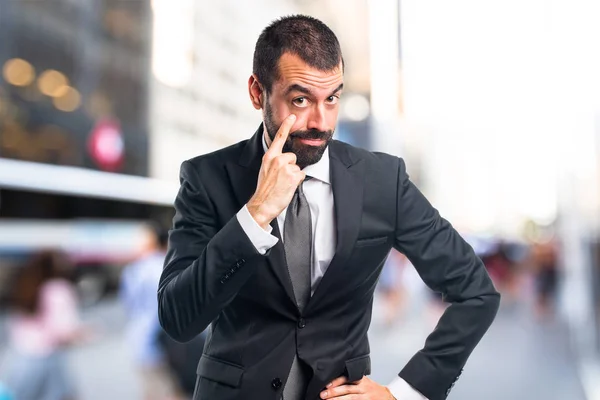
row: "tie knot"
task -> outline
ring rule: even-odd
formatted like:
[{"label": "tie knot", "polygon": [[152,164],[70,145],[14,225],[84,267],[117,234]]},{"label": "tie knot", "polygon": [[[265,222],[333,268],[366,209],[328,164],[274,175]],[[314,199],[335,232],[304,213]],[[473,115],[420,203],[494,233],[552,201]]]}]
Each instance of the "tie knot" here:
[{"label": "tie knot", "polygon": [[297,192],[301,194],[303,194],[303,184],[307,181],[308,181],[312,179],[312,177],[307,175],[304,179],[300,184],[297,189]]}]

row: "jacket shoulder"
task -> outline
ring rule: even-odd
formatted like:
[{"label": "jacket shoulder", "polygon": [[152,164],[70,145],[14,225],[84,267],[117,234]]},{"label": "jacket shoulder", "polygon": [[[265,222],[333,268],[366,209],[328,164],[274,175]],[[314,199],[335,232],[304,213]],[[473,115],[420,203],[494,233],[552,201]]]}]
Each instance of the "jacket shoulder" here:
[{"label": "jacket shoulder", "polygon": [[332,150],[336,153],[350,158],[354,163],[362,160],[365,162],[368,169],[383,169],[388,170],[391,168],[397,169],[400,162],[403,162],[401,158],[382,152],[376,152],[357,147],[341,141],[335,140],[332,143]]}]

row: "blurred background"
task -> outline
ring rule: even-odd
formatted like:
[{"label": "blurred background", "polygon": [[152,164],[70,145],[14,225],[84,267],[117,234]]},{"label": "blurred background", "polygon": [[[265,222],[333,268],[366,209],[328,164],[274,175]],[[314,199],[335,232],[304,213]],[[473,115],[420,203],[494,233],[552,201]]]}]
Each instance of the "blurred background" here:
[{"label": "blurred background", "polygon": [[[261,122],[246,93],[255,41],[263,28],[279,16],[302,12],[322,19],[338,34],[347,67],[336,138],[355,145],[404,157],[412,180],[478,252],[504,298],[498,317],[470,359],[449,399],[599,400],[600,391],[600,4],[593,0],[371,0],[254,0],[250,1],[138,0],[0,0],[0,399],[34,398],[39,399],[187,399],[195,378],[195,365],[201,353],[203,335],[187,345],[174,344],[159,331],[156,318],[156,287],[162,267],[165,230],[170,227],[181,161],[249,138]],[[373,380],[387,384],[422,344],[446,306],[425,286],[403,256],[392,251],[379,283],[371,331]]]}]

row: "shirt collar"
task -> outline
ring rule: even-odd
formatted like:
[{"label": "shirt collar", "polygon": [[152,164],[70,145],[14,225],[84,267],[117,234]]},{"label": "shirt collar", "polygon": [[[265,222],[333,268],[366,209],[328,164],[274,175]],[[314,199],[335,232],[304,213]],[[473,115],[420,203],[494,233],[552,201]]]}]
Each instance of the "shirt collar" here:
[{"label": "shirt collar", "polygon": [[[330,171],[329,150],[329,146],[327,146],[320,160],[316,163],[308,166],[303,169],[306,175],[330,185]],[[266,152],[268,148],[265,137],[263,132],[262,145],[263,143],[263,150]]]}]

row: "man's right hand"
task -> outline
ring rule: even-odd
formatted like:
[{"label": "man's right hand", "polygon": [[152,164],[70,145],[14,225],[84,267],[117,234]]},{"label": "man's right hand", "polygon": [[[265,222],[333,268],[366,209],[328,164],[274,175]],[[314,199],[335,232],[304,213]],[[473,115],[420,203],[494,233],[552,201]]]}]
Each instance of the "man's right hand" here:
[{"label": "man's right hand", "polygon": [[247,204],[248,211],[257,223],[264,229],[289,205],[298,186],[305,179],[305,174],[296,163],[296,156],[292,153],[282,153],[283,147],[288,137],[290,131],[296,119],[295,115],[291,114],[282,123],[271,145],[264,155],[259,173],[256,191]]}]

